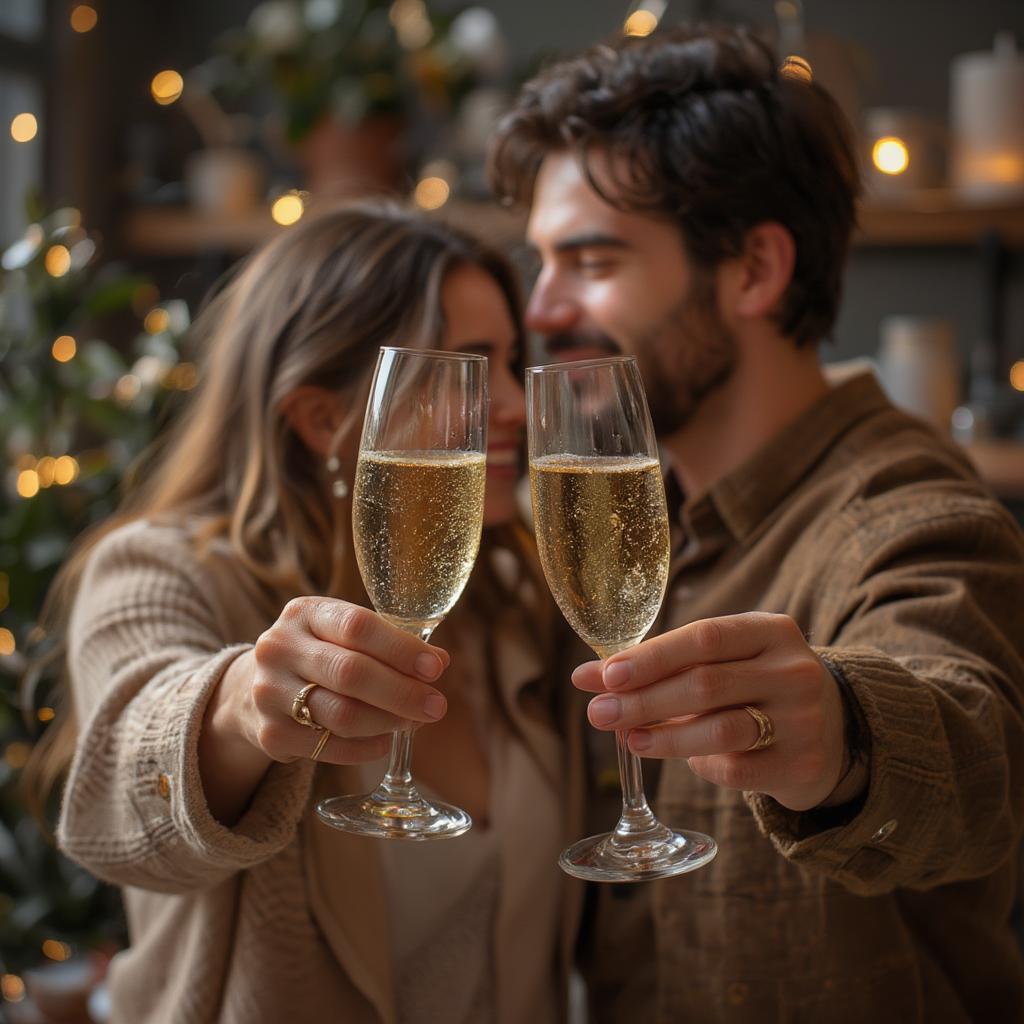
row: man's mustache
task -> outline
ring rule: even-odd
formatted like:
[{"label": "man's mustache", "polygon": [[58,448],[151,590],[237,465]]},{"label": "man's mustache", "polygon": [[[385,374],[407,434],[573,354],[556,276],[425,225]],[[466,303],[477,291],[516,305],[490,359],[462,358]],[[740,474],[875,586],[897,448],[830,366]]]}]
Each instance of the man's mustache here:
[{"label": "man's mustache", "polygon": [[621,355],[621,349],[609,336],[598,332],[570,331],[546,336],[542,345],[548,355],[571,358],[576,354],[595,350],[610,355]]}]

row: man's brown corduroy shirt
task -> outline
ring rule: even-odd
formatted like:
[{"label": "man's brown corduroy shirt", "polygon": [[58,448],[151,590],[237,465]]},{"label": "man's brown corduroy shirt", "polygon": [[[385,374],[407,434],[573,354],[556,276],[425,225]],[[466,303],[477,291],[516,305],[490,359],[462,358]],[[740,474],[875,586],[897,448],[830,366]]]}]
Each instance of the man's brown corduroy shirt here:
[{"label": "man's brown corduroy shirt", "polygon": [[716,861],[695,873],[642,886],[598,888],[589,932],[592,1019],[603,1021],[854,1022],[861,1024],[1024,1021],[1024,967],[1010,920],[1016,896],[1024,812],[1024,540],[1009,515],[985,492],[961,453],[920,422],[893,409],[869,374],[837,387],[742,466],[693,503],[676,502],[678,543],[659,632],[705,617],[758,609],[792,615],[845,688],[871,776],[867,792],[853,805],[828,811],[793,813],[764,795],[723,790],[692,775],[684,761],[663,764],[655,808],[666,823],[711,833],[721,848]]}]

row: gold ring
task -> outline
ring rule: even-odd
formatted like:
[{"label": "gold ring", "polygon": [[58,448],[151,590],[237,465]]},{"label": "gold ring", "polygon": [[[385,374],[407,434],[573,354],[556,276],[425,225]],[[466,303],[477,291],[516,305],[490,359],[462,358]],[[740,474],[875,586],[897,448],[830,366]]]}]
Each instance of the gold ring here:
[{"label": "gold ring", "polygon": [[320,727],[316,727],[321,729],[321,734],[311,756],[312,761],[317,761],[332,734],[326,728]]},{"label": "gold ring", "polygon": [[775,736],[774,724],[768,715],[756,707],[750,706],[742,706],[744,710],[753,718],[758,727],[758,736],[752,745],[748,747],[746,751],[762,750],[768,747],[774,742]]},{"label": "gold ring", "polygon": [[303,687],[298,693],[293,700],[291,711],[291,716],[298,724],[312,728],[319,728],[318,724],[313,720],[306,702],[309,695],[318,684],[310,683]]}]

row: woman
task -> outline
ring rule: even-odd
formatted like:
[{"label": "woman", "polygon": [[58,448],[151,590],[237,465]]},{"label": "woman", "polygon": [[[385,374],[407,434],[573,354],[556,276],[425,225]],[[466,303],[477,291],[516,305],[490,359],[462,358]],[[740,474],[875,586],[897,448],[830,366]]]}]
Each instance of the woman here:
[{"label": "woman", "polygon": [[[561,811],[569,794],[553,702],[542,675],[545,611],[529,546],[514,521],[525,408],[517,375],[522,335],[513,276],[502,259],[461,233],[391,208],[348,207],[290,229],[257,253],[199,319],[209,352],[201,385],[144,487],[100,539],[94,538],[67,568],[62,593],[74,596],[68,631],[68,666],[79,732],[57,835],[64,852],[100,877],[123,886],[132,942],[109,972],[116,1021],[554,1021],[562,1017],[573,894],[556,866],[558,850],[580,827]],[[352,555],[350,490],[369,378],[382,343],[486,353],[491,397],[484,543],[467,592],[430,645],[403,633],[369,610]],[[368,790],[379,781],[392,730],[405,720],[431,724],[417,733],[415,769],[421,787],[470,811],[475,828],[459,839],[429,845],[359,839],[326,828],[311,812],[318,796]],[[318,734],[291,718],[292,700],[310,682],[309,713],[332,734],[313,762]]]}]

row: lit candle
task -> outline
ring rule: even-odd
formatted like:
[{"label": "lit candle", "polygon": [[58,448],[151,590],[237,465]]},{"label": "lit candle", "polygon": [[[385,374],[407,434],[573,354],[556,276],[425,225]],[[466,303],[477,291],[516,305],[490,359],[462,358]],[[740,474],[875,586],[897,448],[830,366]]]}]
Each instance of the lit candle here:
[{"label": "lit candle", "polygon": [[953,183],[961,197],[972,202],[1012,202],[1024,197],[1024,58],[1018,53],[1013,36],[1008,33],[998,33],[993,51],[966,53],[954,58],[951,67],[951,116],[953,140]]}]

